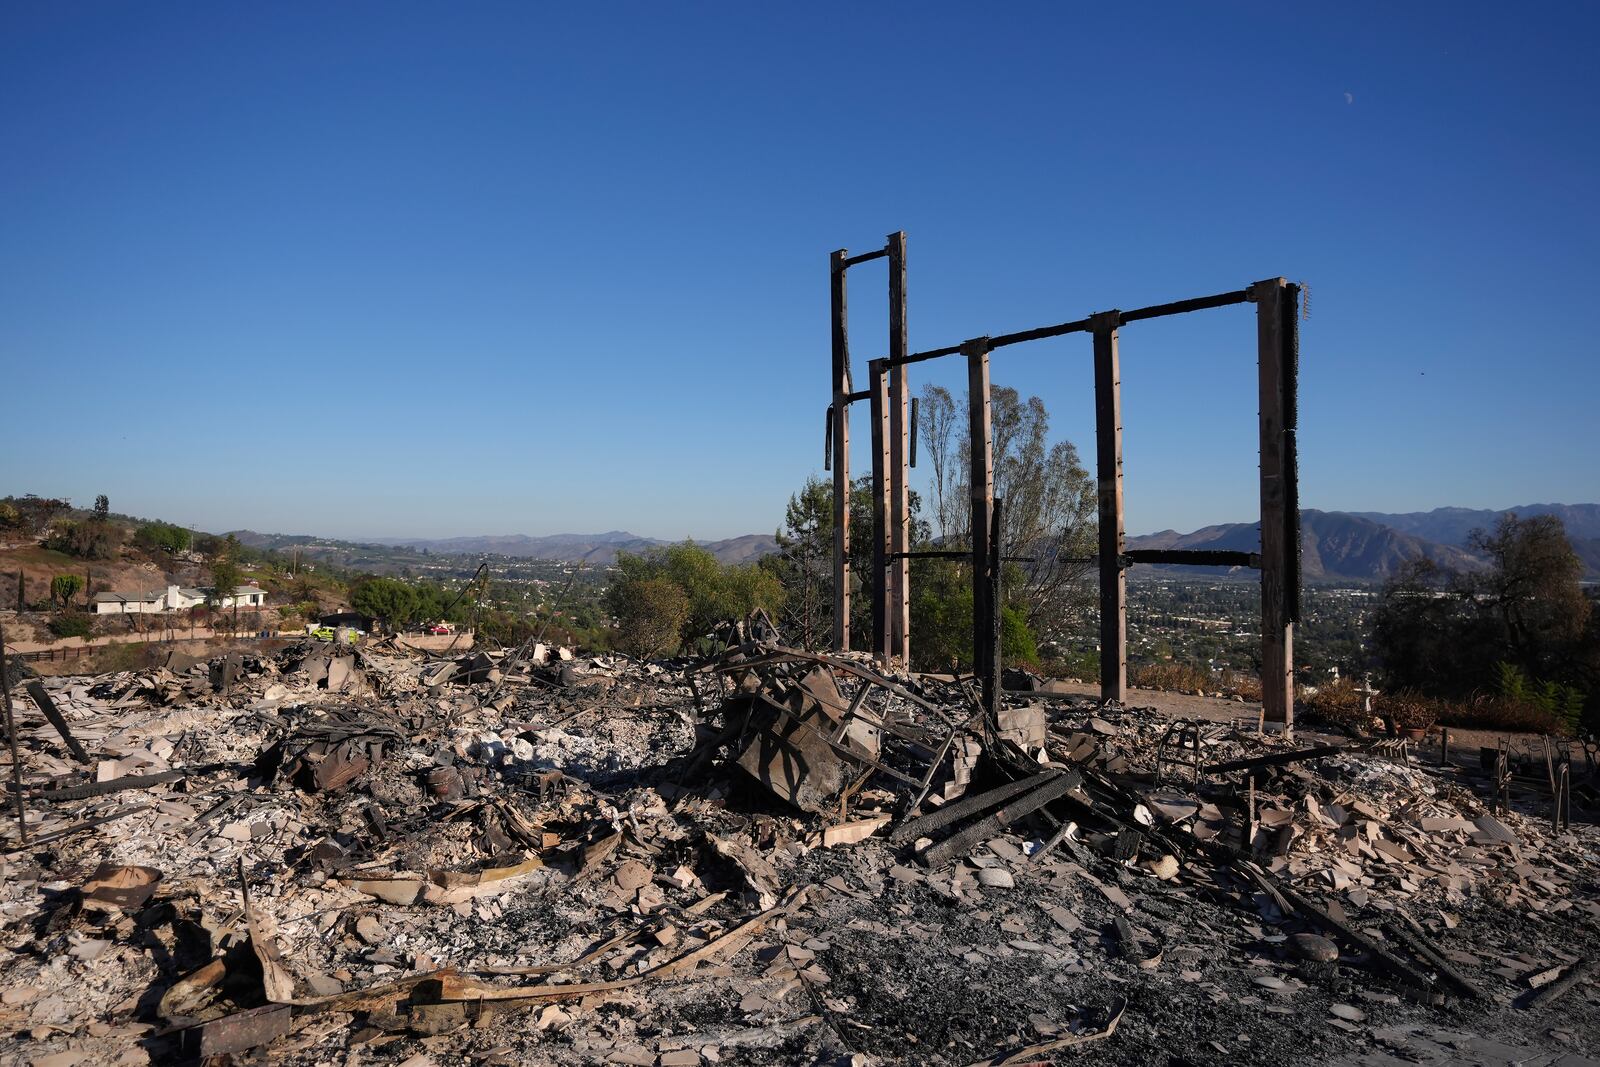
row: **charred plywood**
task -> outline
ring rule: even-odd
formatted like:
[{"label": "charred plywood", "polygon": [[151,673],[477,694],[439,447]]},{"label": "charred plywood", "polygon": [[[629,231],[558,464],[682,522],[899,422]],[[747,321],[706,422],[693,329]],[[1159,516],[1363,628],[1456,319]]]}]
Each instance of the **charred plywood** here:
[{"label": "charred plywood", "polygon": [[809,706],[809,714],[802,717],[760,695],[749,697],[749,739],[734,761],[740,768],[781,799],[807,812],[823,812],[859,772],[830,746],[826,732],[828,720],[814,701]]}]

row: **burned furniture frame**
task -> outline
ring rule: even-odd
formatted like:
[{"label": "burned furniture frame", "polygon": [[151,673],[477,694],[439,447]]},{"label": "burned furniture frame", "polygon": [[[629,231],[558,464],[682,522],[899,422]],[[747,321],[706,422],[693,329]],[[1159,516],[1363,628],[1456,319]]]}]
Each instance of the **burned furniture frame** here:
[{"label": "burned furniture frame", "polygon": [[[993,351],[1025,342],[1085,332],[1092,336],[1098,495],[1098,554],[1102,701],[1124,701],[1127,687],[1126,570],[1137,563],[1257,568],[1261,572],[1263,721],[1286,730],[1293,728],[1293,629],[1300,616],[1301,587],[1297,449],[1298,335],[1299,287],[1279,277],[1259,281],[1243,289],[1127,311],[1110,310],[1067,322],[914,353],[907,351],[905,233],[891,234],[883,249],[854,256],[841,249],[830,254],[832,393],[827,439],[834,489],[834,649],[850,649],[849,404],[867,399],[872,409],[873,511],[877,533],[873,551],[872,655],[881,661],[910,661],[909,560],[919,554],[909,548],[908,469],[910,465],[907,366],[948,356],[964,356],[968,367],[974,653],[985,709],[994,717],[999,703],[999,502],[995,499],[989,363]],[[1256,306],[1261,551],[1128,550],[1125,546],[1119,334],[1130,323],[1246,303]],[[869,363],[869,388],[854,391],[849,358],[846,273],[850,267],[879,258],[889,259],[889,354]]]}]

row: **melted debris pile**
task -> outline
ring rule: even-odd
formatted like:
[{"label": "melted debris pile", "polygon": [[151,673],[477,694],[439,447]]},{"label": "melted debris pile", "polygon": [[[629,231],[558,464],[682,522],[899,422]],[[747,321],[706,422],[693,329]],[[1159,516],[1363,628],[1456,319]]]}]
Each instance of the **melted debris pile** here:
[{"label": "melted debris pile", "polygon": [[14,690],[27,842],[20,840],[10,791],[3,886],[5,1063],[165,1062],[641,1064],[1115,1062],[1584,1063],[1600,1032],[1600,834],[1580,809],[1566,826],[1525,772],[1512,792],[1504,758],[1435,766],[1398,744],[1274,736],[1096,703],[1033,685],[986,715],[967,685],[783,647],[772,633],[705,661],[646,663],[539,648],[428,659],[390,645],[355,651],[309,641],[271,657],[234,654],[140,673],[30,681]]}]

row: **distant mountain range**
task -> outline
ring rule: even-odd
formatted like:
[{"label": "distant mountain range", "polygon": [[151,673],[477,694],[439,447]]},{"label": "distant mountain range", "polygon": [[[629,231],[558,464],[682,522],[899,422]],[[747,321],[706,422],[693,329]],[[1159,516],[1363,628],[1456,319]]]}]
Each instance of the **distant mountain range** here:
[{"label": "distant mountain range", "polygon": [[[526,535],[475,536],[440,539],[410,539],[392,540],[387,543],[414,549],[426,548],[430,553],[471,555],[492,554],[604,565],[613,562],[619,552],[638,553],[673,542],[637,535],[624,530],[595,534],[561,534],[538,537]],[[751,534],[733,538],[698,543],[725,564],[749,562],[776,550],[776,539],[771,535]]]},{"label": "distant mountain range", "polygon": [[[1412,513],[1302,511],[1303,573],[1308,580],[1380,581],[1395,573],[1405,561],[1420,556],[1454,568],[1469,568],[1483,563],[1467,545],[1471,530],[1492,527],[1501,515],[1512,512],[1524,517],[1549,514],[1560,516],[1590,579],[1600,579],[1600,504],[1536,504],[1500,510],[1448,508]],[[640,553],[672,542],[618,530],[592,534],[471,536],[440,539],[372,539],[380,545],[441,555],[494,555],[607,565],[622,551]],[[1260,546],[1257,522],[1213,525],[1185,534],[1170,530],[1128,538],[1129,548],[1221,549],[1255,552]],[[700,544],[724,563],[747,563],[777,550],[773,535],[752,534]],[[243,541],[260,547],[310,546],[321,539],[238,531]],[[1213,568],[1164,568],[1159,569],[1215,573]],[[1134,573],[1157,570],[1141,564]]]},{"label": "distant mountain range", "polygon": [[[1600,505],[1537,504],[1500,510],[1445,508],[1420,513],[1332,512],[1302,509],[1302,566],[1305,579],[1380,581],[1392,575],[1405,560],[1422,556],[1451,567],[1469,568],[1483,563],[1467,545],[1473,529],[1492,527],[1502,514],[1513,512],[1523,517],[1547,514],[1559,515],[1590,579],[1600,578]],[[1260,543],[1257,523],[1237,523],[1208,527],[1184,535],[1171,530],[1127,539],[1129,548],[1225,549],[1256,552]]]}]

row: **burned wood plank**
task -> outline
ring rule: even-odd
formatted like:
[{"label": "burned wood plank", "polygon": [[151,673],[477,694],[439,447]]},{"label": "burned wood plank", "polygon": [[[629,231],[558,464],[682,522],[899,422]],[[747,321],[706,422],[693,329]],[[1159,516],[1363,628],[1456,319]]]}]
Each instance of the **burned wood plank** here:
[{"label": "burned wood plank", "polygon": [[79,763],[91,764],[95,762],[72,734],[68,725],[40,681],[34,680],[28,683],[26,688],[30,696],[46,718],[61,736],[73,758]]},{"label": "burned wood plank", "polygon": [[1081,776],[1076,771],[1067,771],[1059,774],[1039,787],[1010,802],[1000,809],[923,852],[922,859],[927,866],[937,866],[964,854],[983,842],[999,835],[1004,828],[1062,796],[1081,782]]},{"label": "burned wood plank", "polygon": [[943,806],[928,814],[901,824],[888,838],[891,845],[903,844],[965,818],[997,806],[1010,798],[1046,783],[1061,772],[1044,771],[1031,777],[1011,782],[980,794],[973,795]]},{"label": "burned wood plank", "polygon": [[29,848],[53,842],[102,825],[110,823],[156,806],[152,804],[141,804],[106,816],[86,820],[45,835],[21,846],[7,850],[5,855],[11,855]]},{"label": "burned wood plank", "polygon": [[250,764],[216,763],[196,767],[176,768],[166,771],[143,775],[130,775],[105,781],[45,790],[34,794],[35,799],[51,803],[91,798],[129,790],[147,788],[182,780],[193,776],[214,773],[227,770],[248,771]]},{"label": "burned wood plank", "polygon": [[1147,549],[1130,549],[1122,552],[1122,559],[1127,564],[1167,564],[1196,566],[1242,567],[1259,568],[1261,564],[1261,554],[1241,551],[1224,550]]},{"label": "burned wood plank", "polygon": [[1208,775],[1223,774],[1244,770],[1251,770],[1273,766],[1277,766],[1335,755],[1345,751],[1345,746],[1327,745],[1291,751],[1270,753],[1265,755],[1205,766],[1204,773]]},{"label": "burned wood plank", "polygon": [[1271,887],[1277,896],[1289,904],[1295,911],[1327,931],[1341,937],[1365,952],[1398,979],[1405,990],[1419,1000],[1434,1004],[1443,1003],[1444,998],[1434,990],[1433,980],[1360,930],[1338,919],[1286,884],[1263,871],[1256,874]]},{"label": "burned wood plank", "polygon": [[1591,957],[1573,965],[1558,979],[1529,995],[1521,1006],[1527,1009],[1532,1009],[1550,1004],[1566,994],[1573,988],[1593,975],[1600,960]]},{"label": "burned wood plank", "polygon": [[1488,994],[1467,978],[1449,962],[1443,954],[1419,928],[1414,929],[1400,923],[1388,923],[1384,928],[1387,935],[1404,945],[1415,955],[1426,963],[1446,982],[1468,997],[1475,1000],[1489,1000]]}]

